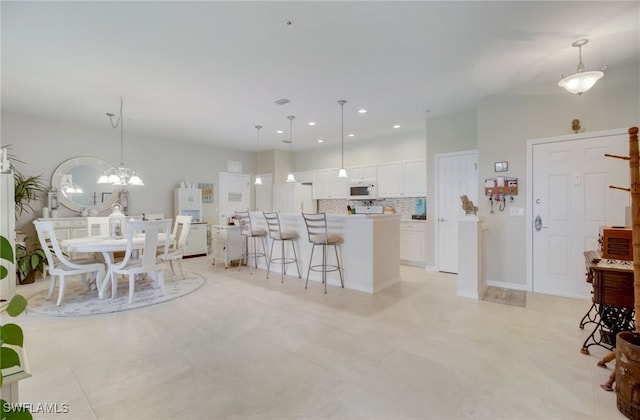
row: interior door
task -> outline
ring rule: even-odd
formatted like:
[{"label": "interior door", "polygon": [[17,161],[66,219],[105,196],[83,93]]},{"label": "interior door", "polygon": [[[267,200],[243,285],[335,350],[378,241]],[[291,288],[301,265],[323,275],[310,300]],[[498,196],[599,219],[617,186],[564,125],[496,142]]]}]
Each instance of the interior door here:
[{"label": "interior door", "polygon": [[464,215],[461,205],[460,195],[467,195],[474,203],[478,203],[477,150],[464,152],[436,155],[437,191],[437,201],[436,205],[437,211],[436,231],[437,251],[436,256],[438,271],[458,273],[458,217]]},{"label": "interior door", "polygon": [[247,211],[250,207],[250,176],[247,174],[224,172],[219,172],[219,224],[224,225],[228,223],[229,217],[233,215],[235,211]]},{"label": "interior door", "polygon": [[592,286],[585,281],[583,251],[596,249],[600,226],[615,225],[624,225],[625,206],[629,206],[630,198],[629,193],[608,188],[609,184],[624,187],[629,187],[629,167],[627,161],[604,157],[605,153],[628,156],[628,142],[625,135],[605,136],[538,144],[532,146],[532,220],[532,288],[533,292],[578,298],[589,298]]}]

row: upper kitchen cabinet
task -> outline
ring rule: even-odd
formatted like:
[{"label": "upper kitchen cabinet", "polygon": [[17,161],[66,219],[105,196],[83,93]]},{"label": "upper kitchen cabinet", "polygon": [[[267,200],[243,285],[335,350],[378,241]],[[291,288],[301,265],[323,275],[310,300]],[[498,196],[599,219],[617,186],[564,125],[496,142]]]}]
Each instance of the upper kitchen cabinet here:
[{"label": "upper kitchen cabinet", "polygon": [[378,198],[411,197],[421,197],[426,196],[426,160],[407,160],[377,164],[377,172]]},{"label": "upper kitchen cabinet", "polygon": [[354,166],[349,169],[349,178],[351,183],[360,182],[369,182],[377,180],[377,169],[375,163],[370,165],[364,165]]},{"label": "upper kitchen cabinet", "polygon": [[337,177],[339,169],[327,169],[323,170],[313,171],[312,177],[313,191],[313,199],[344,199],[348,198],[348,190],[349,178],[339,178]]},{"label": "upper kitchen cabinet", "polygon": [[302,183],[312,183],[313,181],[313,171],[301,171],[299,172],[294,172],[294,176],[295,176],[297,182]]}]

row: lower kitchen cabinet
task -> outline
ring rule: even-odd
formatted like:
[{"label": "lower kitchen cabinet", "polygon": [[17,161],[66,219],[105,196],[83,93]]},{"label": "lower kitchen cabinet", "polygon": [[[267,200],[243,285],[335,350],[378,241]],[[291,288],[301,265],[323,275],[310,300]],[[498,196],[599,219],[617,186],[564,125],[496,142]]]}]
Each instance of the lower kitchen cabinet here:
[{"label": "lower kitchen cabinet", "polygon": [[416,221],[402,220],[400,223],[400,260],[402,264],[420,266],[424,266],[426,262],[426,221]]},{"label": "lower kitchen cabinet", "polygon": [[213,264],[223,262],[227,269],[231,261],[236,260],[240,260],[242,257],[242,246],[243,244],[240,226],[228,225],[212,225],[210,229],[211,231],[212,244]]},{"label": "lower kitchen cabinet", "polygon": [[184,251],[184,256],[206,255],[208,250],[207,239],[207,223],[200,222],[190,224]]}]

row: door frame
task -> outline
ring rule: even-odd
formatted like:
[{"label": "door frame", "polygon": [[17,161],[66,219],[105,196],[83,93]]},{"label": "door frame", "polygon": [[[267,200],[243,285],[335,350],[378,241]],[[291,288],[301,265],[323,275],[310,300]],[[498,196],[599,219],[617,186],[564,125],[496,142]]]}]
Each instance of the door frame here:
[{"label": "door frame", "polygon": [[533,215],[534,211],[533,206],[533,149],[535,145],[548,143],[572,141],[579,140],[625,134],[628,134],[628,129],[614,129],[608,130],[584,133],[573,134],[555,137],[550,137],[527,140],[526,153],[526,208],[525,215],[526,237],[526,291],[533,292]]},{"label": "door frame", "polygon": [[[461,151],[441,153],[434,155],[434,198],[435,196],[434,205],[435,203],[434,210],[435,217],[434,224],[434,243],[435,271],[440,271],[440,264],[439,255],[440,251],[439,247],[440,225],[439,221],[440,217],[439,195],[440,191],[440,181],[439,177],[440,159],[459,156],[476,155],[476,165],[478,160],[478,149],[470,149]],[[478,184],[475,188],[479,188]],[[478,174],[477,169],[475,174]]]}]

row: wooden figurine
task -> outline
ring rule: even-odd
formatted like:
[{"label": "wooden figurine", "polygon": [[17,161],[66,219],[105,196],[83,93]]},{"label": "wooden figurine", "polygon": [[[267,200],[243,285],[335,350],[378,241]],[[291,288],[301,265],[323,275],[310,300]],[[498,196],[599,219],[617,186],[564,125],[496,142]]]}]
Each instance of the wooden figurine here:
[{"label": "wooden figurine", "polygon": [[467,195],[463,195],[461,196],[462,206],[463,210],[465,210],[465,215],[467,215],[472,214],[477,215],[478,207],[474,205],[472,201],[468,199]]}]

